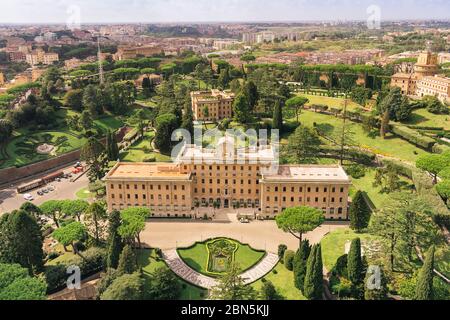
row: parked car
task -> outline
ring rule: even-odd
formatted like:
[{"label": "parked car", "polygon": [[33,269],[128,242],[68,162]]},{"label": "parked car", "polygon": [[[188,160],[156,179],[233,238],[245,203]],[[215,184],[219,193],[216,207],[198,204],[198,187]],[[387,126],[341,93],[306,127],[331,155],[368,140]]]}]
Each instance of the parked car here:
[{"label": "parked car", "polygon": [[46,189],[50,192],[51,192],[55,190],[55,187],[54,186],[50,186]]},{"label": "parked car", "polygon": [[41,192],[48,193],[49,192],[46,188],[41,190],[43,191]]},{"label": "parked car", "polygon": [[34,199],[34,197],[30,194],[24,194],[24,196],[23,196],[25,200],[29,201],[33,201]]},{"label": "parked car", "polygon": [[45,194],[41,191],[39,191],[36,193],[40,196],[43,196]]},{"label": "parked car", "polygon": [[241,218],[240,221],[242,223],[249,223],[249,220],[246,218]]}]

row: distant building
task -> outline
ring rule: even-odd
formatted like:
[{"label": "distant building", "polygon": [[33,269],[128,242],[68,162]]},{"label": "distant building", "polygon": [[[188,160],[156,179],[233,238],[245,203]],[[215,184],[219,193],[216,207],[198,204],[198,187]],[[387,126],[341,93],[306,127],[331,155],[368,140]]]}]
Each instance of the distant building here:
[{"label": "distant building", "polygon": [[391,77],[391,86],[400,88],[403,95],[413,95],[416,93],[416,89],[417,77],[414,73],[397,73]]},{"label": "distant building", "polygon": [[420,53],[418,59],[417,63],[413,67],[412,73],[407,73],[401,72],[394,74],[391,78],[391,86],[395,87],[399,87],[403,95],[416,95],[418,87],[417,82],[425,77],[434,76],[438,71],[438,55],[431,52],[432,51],[427,50],[427,51]]},{"label": "distant building", "polygon": [[9,60],[13,62],[21,62],[26,61],[26,54],[23,52],[19,51],[15,51],[13,52],[9,52]]},{"label": "distant building", "polygon": [[443,77],[435,75],[437,76],[429,76],[423,78],[417,82],[417,89],[416,94],[421,97],[427,96],[436,96],[441,102],[446,103],[450,103],[450,78]]},{"label": "distant building", "polygon": [[67,60],[63,63],[65,63],[65,69],[67,70],[71,70],[77,68],[84,63],[79,59],[75,58],[73,58],[68,60]]},{"label": "distant building", "polygon": [[[235,96],[233,93],[214,89],[210,91],[201,91],[191,92],[192,108],[195,120],[206,121],[215,121],[220,120],[226,118],[231,118],[233,115],[233,104]],[[207,108],[207,115],[206,113]]]},{"label": "distant building", "polygon": [[119,47],[117,52],[114,56],[114,60],[119,60],[134,59],[140,57],[146,57],[159,54],[163,54],[163,50],[161,46],[150,45],[152,46],[132,47]]},{"label": "distant building", "polygon": [[56,53],[47,53],[44,51],[40,49],[37,50],[27,55],[26,56],[26,62],[32,66],[40,64],[49,65],[53,64],[55,62],[59,61],[59,55]]}]

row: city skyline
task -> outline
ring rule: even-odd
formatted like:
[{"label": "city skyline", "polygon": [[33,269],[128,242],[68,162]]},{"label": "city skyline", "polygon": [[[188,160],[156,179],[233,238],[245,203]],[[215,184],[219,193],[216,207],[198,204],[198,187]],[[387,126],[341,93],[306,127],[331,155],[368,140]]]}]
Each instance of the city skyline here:
[{"label": "city skyline", "polygon": [[450,2],[441,0],[406,0],[400,1],[378,0],[360,0],[356,1],[344,0],[329,0],[320,2],[308,0],[282,0],[275,2],[265,0],[261,1],[251,0],[247,1],[235,0],[138,0],[127,1],[121,0],[104,1],[70,0],[49,1],[21,0],[14,0],[3,4],[3,9],[0,13],[0,24],[49,23],[65,23],[78,19],[80,24],[103,23],[178,23],[237,22],[263,22],[340,21],[348,21],[365,20],[374,14],[374,5],[379,7],[381,20],[411,20],[434,19],[449,19]]}]

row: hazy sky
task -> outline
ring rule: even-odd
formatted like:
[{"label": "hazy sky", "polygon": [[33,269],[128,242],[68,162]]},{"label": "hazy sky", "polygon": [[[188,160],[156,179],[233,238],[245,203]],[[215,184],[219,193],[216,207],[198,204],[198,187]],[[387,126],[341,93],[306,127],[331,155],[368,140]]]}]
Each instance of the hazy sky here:
[{"label": "hazy sky", "polygon": [[81,23],[104,22],[187,22],[240,21],[294,21],[317,20],[364,20],[368,18],[367,8],[374,4],[380,7],[382,20],[403,19],[445,19],[450,18],[450,0],[1,0],[0,23],[64,23],[79,15]]}]

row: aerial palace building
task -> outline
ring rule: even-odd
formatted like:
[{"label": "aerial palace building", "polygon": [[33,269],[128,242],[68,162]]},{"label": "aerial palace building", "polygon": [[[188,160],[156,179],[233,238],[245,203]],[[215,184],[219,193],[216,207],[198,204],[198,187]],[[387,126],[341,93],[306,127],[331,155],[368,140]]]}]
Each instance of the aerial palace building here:
[{"label": "aerial palace building", "polygon": [[233,93],[226,91],[222,91],[215,89],[209,91],[201,91],[191,92],[192,109],[195,120],[204,121],[216,121],[221,120],[225,118],[231,118],[233,115],[233,104],[235,96]]},{"label": "aerial palace building", "polygon": [[174,163],[117,163],[105,177],[107,193],[108,210],[119,210],[136,206],[142,206],[150,208],[154,217],[195,217],[213,214],[213,207],[252,211],[257,218],[272,219],[288,207],[305,205],[315,207],[324,211],[326,218],[340,220],[348,218],[348,194],[351,182],[342,167],[337,165],[276,165],[276,149],[269,145],[240,148],[235,148],[234,138],[226,137],[220,139],[215,150],[193,145],[184,145]]}]

